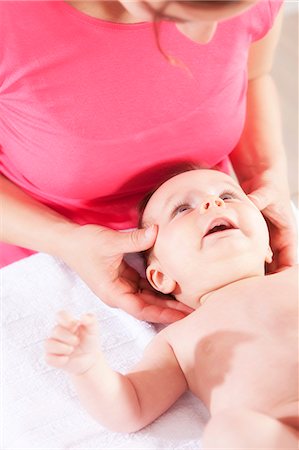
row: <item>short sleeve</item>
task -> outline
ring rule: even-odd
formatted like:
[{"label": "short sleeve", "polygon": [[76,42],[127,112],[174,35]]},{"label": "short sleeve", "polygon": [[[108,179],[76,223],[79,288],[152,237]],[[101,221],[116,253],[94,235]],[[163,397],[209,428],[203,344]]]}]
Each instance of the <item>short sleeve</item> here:
[{"label": "short sleeve", "polygon": [[283,0],[260,0],[250,11],[250,24],[249,29],[251,37],[251,42],[257,41],[263,38],[268,32],[272,27],[279,12],[283,4]]}]

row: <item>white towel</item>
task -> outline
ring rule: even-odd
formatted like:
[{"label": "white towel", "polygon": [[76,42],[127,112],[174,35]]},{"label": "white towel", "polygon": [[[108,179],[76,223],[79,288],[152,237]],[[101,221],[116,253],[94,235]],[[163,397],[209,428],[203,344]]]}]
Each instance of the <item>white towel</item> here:
[{"label": "white towel", "polygon": [[[97,316],[101,333],[102,347],[112,368],[124,372],[139,360],[146,345],[157,332],[154,326],[137,320],[121,311],[109,308],[96,297],[82,281],[59,260],[44,254],[38,254],[8,266],[0,271],[2,288],[2,370],[3,399],[1,407],[2,435],[1,449],[5,450],[16,449],[20,450],[101,449],[146,449],[188,450],[200,449],[200,439],[203,428],[208,419],[208,412],[202,403],[190,393],[183,395],[171,409],[153,423],[137,433],[127,434],[109,432],[90,418],[80,405],[73,389],[65,373],[47,366],[44,360],[43,344],[55,322],[56,311],[66,309],[78,316],[86,312],[92,312]],[[294,213],[299,224],[299,212],[294,206]],[[139,264],[130,257],[130,263],[140,268]]]},{"label": "white towel", "polygon": [[3,399],[2,406],[2,428],[3,432],[1,449],[41,449],[106,449],[176,449],[180,450],[200,448],[200,439],[203,427],[208,418],[207,410],[199,400],[190,393],[183,395],[172,408],[154,422],[139,432],[128,434],[110,432],[90,418],[80,405],[75,392],[63,371],[49,367],[44,360],[44,341],[55,322],[55,316],[58,310],[63,309],[69,310],[78,317],[85,312],[92,312],[97,316],[101,333],[102,347],[111,366],[118,371],[124,372],[139,360],[146,345],[157,332],[154,326],[137,320],[122,311],[109,308],[96,297],[82,281],[59,260],[44,254],[38,254],[13,264],[1,270],[2,282],[2,319],[3,323],[2,362]]}]

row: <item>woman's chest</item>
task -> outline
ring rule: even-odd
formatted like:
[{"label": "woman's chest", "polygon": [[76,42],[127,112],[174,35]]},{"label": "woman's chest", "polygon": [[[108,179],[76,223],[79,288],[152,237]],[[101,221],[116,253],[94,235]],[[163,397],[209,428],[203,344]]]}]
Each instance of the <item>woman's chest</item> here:
[{"label": "woman's chest", "polygon": [[[218,41],[213,44],[213,48],[195,45],[175,31],[174,25],[166,24],[160,35],[161,44],[166,54],[170,54],[182,62],[182,66],[172,66],[159,51],[151,28],[120,33],[99,29],[95,32],[70,24],[68,28],[62,27],[55,33],[45,29],[46,43],[42,38],[40,28],[30,30],[31,42],[24,48],[26,40],[20,31],[6,44],[11,50],[3,82],[0,89],[1,131],[1,145],[5,155],[4,162],[13,161],[14,169],[40,190],[65,197],[86,199],[114,195],[119,191],[124,192],[124,185],[131,182],[135,175],[147,169],[172,160],[193,160],[211,167],[226,157],[237,143],[244,124],[247,80],[246,65],[246,45],[235,42],[228,59],[220,50]],[[137,189],[130,186],[131,192]]]}]

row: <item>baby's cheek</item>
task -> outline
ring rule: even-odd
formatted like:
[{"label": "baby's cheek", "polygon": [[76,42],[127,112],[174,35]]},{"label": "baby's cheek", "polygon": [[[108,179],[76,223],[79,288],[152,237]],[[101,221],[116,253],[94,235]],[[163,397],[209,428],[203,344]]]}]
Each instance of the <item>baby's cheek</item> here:
[{"label": "baby's cheek", "polygon": [[267,224],[265,219],[262,213],[258,210],[256,210],[254,215],[253,213],[252,216],[252,227],[256,232],[257,230],[262,237],[263,235],[263,238],[268,238],[269,234],[269,232]]},{"label": "baby's cheek", "polygon": [[181,242],[174,240],[166,239],[160,247],[158,252],[156,254],[159,261],[164,271],[168,273],[168,275],[177,278],[177,276],[181,271],[185,263],[185,257],[184,250],[182,247]]},{"label": "baby's cheek", "polygon": [[261,213],[259,211],[258,214],[253,214],[247,221],[244,227],[244,234],[253,239],[255,244],[258,248],[267,247],[269,243],[269,234],[267,225]]},{"label": "baby's cheek", "polygon": [[239,223],[241,230],[246,236],[251,237],[257,234],[257,232],[264,228],[263,221],[263,217],[259,210],[252,204],[248,200],[248,204],[244,205],[239,211]]}]

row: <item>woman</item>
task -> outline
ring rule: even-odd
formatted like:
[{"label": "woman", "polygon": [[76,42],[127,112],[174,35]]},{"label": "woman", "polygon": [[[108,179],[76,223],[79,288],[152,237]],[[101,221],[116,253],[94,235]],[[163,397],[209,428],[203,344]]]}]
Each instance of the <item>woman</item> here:
[{"label": "woman", "polygon": [[269,74],[281,23],[280,0],[202,1],[123,1],[0,2],[1,81],[0,100],[1,189],[4,207],[1,251],[4,265],[29,255],[29,250],[45,252],[60,257],[109,305],[123,309],[141,319],[157,322],[173,322],[188,312],[180,303],[159,298],[148,289],[137,273],[123,261],[124,254],[147,249],[154,244],[157,228],[122,233],[118,231],[136,226],[135,204],[166,174],[164,168],[186,160],[209,167],[219,167],[226,171],[230,160],[242,186],[268,220],[277,269],[295,263],[295,228],[290,208],[285,160],[275,88]]}]

